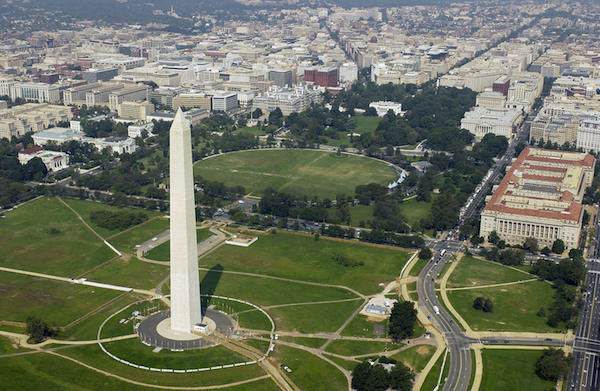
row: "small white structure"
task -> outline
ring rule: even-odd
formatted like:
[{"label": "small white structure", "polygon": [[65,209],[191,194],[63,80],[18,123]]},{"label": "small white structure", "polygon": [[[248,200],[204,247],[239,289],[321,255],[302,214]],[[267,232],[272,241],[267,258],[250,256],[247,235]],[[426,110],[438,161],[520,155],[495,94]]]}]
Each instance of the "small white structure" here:
[{"label": "small white structure", "polygon": [[370,102],[369,107],[375,108],[379,117],[385,116],[390,109],[397,115],[403,116],[405,112],[401,111],[402,107],[401,103],[391,102],[380,101],[378,102]]},{"label": "small white structure", "polygon": [[386,315],[388,308],[384,306],[380,306],[372,304],[370,304],[366,306],[366,312],[372,314],[382,315]]},{"label": "small white structure", "polygon": [[208,330],[208,325],[203,323],[198,323],[194,325],[194,331],[196,331],[202,333],[206,333]]},{"label": "small white structure", "polygon": [[154,123],[152,122],[141,122],[143,123],[133,124],[128,126],[128,137],[131,138],[142,137],[142,135],[144,131],[146,132],[148,136],[153,136]]}]

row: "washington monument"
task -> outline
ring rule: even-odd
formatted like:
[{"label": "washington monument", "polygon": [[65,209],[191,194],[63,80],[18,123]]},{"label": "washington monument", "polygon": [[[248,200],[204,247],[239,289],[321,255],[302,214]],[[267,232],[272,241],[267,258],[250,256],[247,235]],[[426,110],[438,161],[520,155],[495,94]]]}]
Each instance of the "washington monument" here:
[{"label": "washington monument", "polygon": [[171,330],[189,333],[193,330],[195,324],[200,323],[202,319],[201,311],[197,249],[195,207],[191,143],[191,131],[181,109],[178,109],[170,130],[170,268],[171,290]]}]

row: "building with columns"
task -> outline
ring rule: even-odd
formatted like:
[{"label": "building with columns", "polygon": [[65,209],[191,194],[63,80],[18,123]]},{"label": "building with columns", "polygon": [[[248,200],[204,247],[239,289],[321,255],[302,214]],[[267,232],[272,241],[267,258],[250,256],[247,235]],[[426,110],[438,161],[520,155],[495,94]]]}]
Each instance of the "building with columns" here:
[{"label": "building with columns", "polygon": [[525,148],[510,168],[502,181],[488,201],[481,215],[480,235],[487,239],[492,231],[496,231],[499,237],[509,245],[522,244],[529,236],[537,239],[540,247],[551,247],[555,240],[562,239],[566,248],[577,248],[581,229],[583,214],[582,200],[586,188],[591,185],[594,173],[595,159],[591,154],[553,150]]}]

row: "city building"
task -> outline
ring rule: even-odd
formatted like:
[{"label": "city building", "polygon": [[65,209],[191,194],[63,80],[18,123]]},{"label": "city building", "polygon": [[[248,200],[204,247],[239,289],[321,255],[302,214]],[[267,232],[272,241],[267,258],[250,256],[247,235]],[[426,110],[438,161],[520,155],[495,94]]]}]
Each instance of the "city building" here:
[{"label": "city building", "polygon": [[12,100],[19,98],[29,101],[56,103],[60,102],[60,90],[58,85],[53,85],[44,83],[24,82],[18,82],[10,87],[10,96]]},{"label": "city building", "polygon": [[104,68],[90,69],[82,72],[82,78],[88,83],[95,83],[99,81],[108,81],[110,80],[119,74],[119,68],[115,67],[108,67]]},{"label": "city building", "polygon": [[369,107],[375,108],[379,117],[385,116],[390,109],[397,115],[403,116],[404,112],[401,111],[402,107],[401,103],[381,101],[377,102],[370,102]]},{"label": "city building", "polygon": [[153,103],[147,101],[137,102],[133,102],[127,101],[122,103],[117,106],[117,110],[118,114],[121,119],[146,121],[147,114],[154,112],[154,107]]},{"label": "city building", "polygon": [[494,81],[492,87],[492,91],[501,93],[502,95],[507,96],[510,85],[510,76],[506,75],[501,75],[498,79]]},{"label": "city building", "polygon": [[293,83],[292,72],[291,70],[269,70],[268,76],[270,81],[273,81],[276,86],[283,87],[292,87]]},{"label": "city building", "polygon": [[500,92],[494,91],[486,90],[479,93],[476,98],[476,106],[488,108],[493,109],[500,109],[505,108],[506,100],[506,96]]},{"label": "city building", "polygon": [[466,112],[461,122],[461,128],[465,129],[474,134],[476,139],[479,140],[488,133],[492,133],[499,136],[504,136],[510,139],[519,122],[522,117],[520,113],[509,109],[491,109],[483,107],[475,107],[472,111]]},{"label": "city building", "polygon": [[148,94],[152,87],[142,84],[137,85],[132,86],[128,85],[124,88],[117,91],[111,92],[108,97],[110,111],[117,111],[118,106],[124,102],[129,101],[129,102],[136,101],[144,101],[148,100]]},{"label": "city building", "polygon": [[343,83],[350,82],[355,82],[358,78],[358,66],[354,63],[343,63],[339,68],[339,81]]},{"label": "city building", "polygon": [[583,215],[582,201],[586,188],[591,185],[594,173],[595,159],[590,154],[563,151],[526,148],[522,151],[490,198],[481,214],[480,235],[487,239],[493,230],[509,245],[520,245],[529,237],[536,238],[540,247],[552,247],[555,240],[560,239],[564,242],[566,248],[570,249],[578,247]]},{"label": "city building", "polygon": [[135,138],[139,137],[144,138],[153,135],[154,123],[150,121],[142,122],[143,123],[132,124],[128,126],[128,138]]},{"label": "city building", "polygon": [[579,115],[579,126],[577,132],[577,148],[581,148],[585,152],[595,151],[596,153],[600,151],[600,113],[596,113],[595,115]]},{"label": "city building", "polygon": [[556,116],[549,116],[539,113],[530,125],[530,142],[543,140],[545,142],[549,141],[554,144],[555,143],[561,146],[568,142],[573,146],[578,138],[579,117],[571,114],[563,114]]},{"label": "city building", "polygon": [[34,158],[40,158],[48,170],[56,172],[69,166],[69,155],[63,152],[48,151],[39,146],[29,148],[18,152],[18,159],[20,164],[24,165]]},{"label": "city building", "polygon": [[328,68],[308,68],[304,70],[304,82],[313,82],[317,85],[323,87],[336,87],[338,83],[338,69],[334,67]]},{"label": "city building", "polygon": [[212,110],[212,101],[211,97],[203,92],[192,92],[188,93],[183,93],[179,95],[172,98],[172,104],[171,106],[173,110],[177,110],[179,107],[190,108],[200,108],[208,110]]},{"label": "city building", "polygon": [[101,151],[107,147],[111,149],[113,153],[115,152],[119,154],[128,153],[133,153],[136,151],[137,147],[135,140],[131,138],[119,137],[112,137],[99,139],[88,137],[83,137],[82,141],[90,144],[94,145],[97,150]]},{"label": "city building", "polygon": [[212,111],[229,111],[238,107],[237,93],[235,93],[224,91],[210,91],[205,93],[210,96],[212,100]]},{"label": "city building", "polygon": [[313,103],[318,103],[322,102],[323,98],[322,94],[317,90],[306,85],[297,85],[293,88],[281,88],[273,86],[265,93],[253,98],[253,109],[260,108],[264,113],[268,113],[279,107],[285,117],[294,112],[302,112]]},{"label": "city building", "polygon": [[35,145],[41,146],[45,145],[49,142],[59,145],[65,142],[72,141],[81,141],[85,134],[81,131],[74,130],[70,128],[54,127],[31,135]]}]

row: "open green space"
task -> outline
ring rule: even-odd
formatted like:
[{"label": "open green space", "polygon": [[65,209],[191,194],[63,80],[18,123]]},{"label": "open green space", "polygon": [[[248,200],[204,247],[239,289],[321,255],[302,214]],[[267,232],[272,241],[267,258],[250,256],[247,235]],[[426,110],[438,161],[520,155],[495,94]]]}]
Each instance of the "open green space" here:
[{"label": "open green space", "polygon": [[44,320],[49,324],[55,323],[59,326],[65,326],[83,316],[96,308],[121,295],[123,292],[52,280],[5,272],[0,272],[0,303],[0,320],[6,320],[20,322],[25,322],[26,318],[31,315]]},{"label": "open green space", "polygon": [[431,211],[432,202],[417,201],[416,198],[414,198],[404,201],[400,205],[400,212],[406,223],[414,227],[416,223],[420,222],[421,219],[425,219]]},{"label": "open green space", "polygon": [[[133,384],[102,374],[73,362],[65,358],[43,353],[10,358],[0,358],[0,376],[3,388],[9,390],[38,391],[79,391],[83,390],[96,391],[114,390],[125,391],[144,391],[150,388]],[[252,391],[256,390],[267,391],[275,391],[280,390],[270,378],[237,386],[227,387],[227,391]],[[201,378],[195,376],[196,382],[202,382]],[[170,374],[171,377],[182,378],[178,375]],[[147,382],[143,378],[141,382]]]},{"label": "open green space", "polygon": [[309,347],[314,348],[319,348],[328,340],[323,338],[294,337],[282,336],[278,338],[282,341],[289,342]]},{"label": "open green space", "polygon": [[326,347],[325,351],[345,356],[353,356],[377,353],[381,353],[400,348],[403,344],[394,344],[386,342],[368,341],[338,340],[334,340]]},{"label": "open green space", "polygon": [[56,198],[50,197],[43,197],[23,205],[17,209],[5,214],[0,226],[0,266],[56,275],[67,277],[75,277],[107,261],[116,255],[79,220],[73,212]]},{"label": "open green space", "polygon": [[418,258],[416,262],[412,267],[409,272],[409,276],[416,277],[418,276],[430,260],[429,258],[427,259],[422,259]]},{"label": "open green space", "polygon": [[319,391],[346,391],[348,387],[345,376],[334,366],[308,352],[302,350],[280,345],[275,348],[272,356],[278,364],[284,364],[290,368],[292,372],[287,374],[292,381],[302,390]]},{"label": "open green space", "polygon": [[120,232],[117,230],[111,230],[99,226],[90,220],[90,214],[96,211],[107,210],[113,212],[125,211],[137,214],[140,212],[146,214],[149,218],[161,216],[165,216],[165,212],[153,211],[149,211],[144,209],[132,208],[123,208],[109,205],[98,202],[93,202],[89,200],[83,200],[68,198],[62,198],[63,201],[76,211],[89,226],[101,236],[105,238],[112,236]]},{"label": "open green space", "polygon": [[428,345],[416,345],[397,353],[390,357],[403,363],[410,368],[416,373],[418,373],[422,371],[435,353],[436,349],[434,346]]},{"label": "open green space", "polygon": [[355,368],[359,363],[358,361],[351,359],[346,360],[342,358],[333,356],[326,355],[327,358],[339,365],[343,368],[349,371],[351,371],[355,369]]},{"label": "open green space", "polygon": [[354,118],[356,121],[356,125],[352,132],[357,133],[374,133],[378,125],[382,118],[377,117],[365,116],[355,116]]},{"label": "open green space", "polygon": [[[98,345],[84,345],[78,347],[63,349],[59,351],[61,355],[69,356],[91,366],[132,380],[149,384],[154,384],[168,386],[192,387],[201,384],[204,386],[213,386],[235,382],[258,377],[265,373],[256,365],[251,365],[194,373],[178,374],[156,372],[134,368],[123,364],[111,358],[102,351]],[[184,352],[171,352],[174,353],[186,353]]]},{"label": "open green space", "polygon": [[[451,303],[473,330],[484,331],[490,330],[497,331],[540,332],[557,331],[566,331],[563,324],[560,329],[554,329],[547,325],[544,318],[536,315],[542,305],[548,309],[553,303],[554,290],[550,284],[540,281],[530,282],[491,288],[483,288],[454,291],[449,291],[448,296]],[[494,311],[487,313],[473,308],[474,299],[481,296],[492,300]]]},{"label": "open green space", "polygon": [[[147,253],[146,258],[153,260],[160,261],[170,261],[170,240],[167,241],[152,249]],[[215,235],[207,228],[201,228],[196,230],[197,238],[197,243],[199,243],[210,237]]]},{"label": "open green space", "polygon": [[285,304],[339,300],[356,299],[356,295],[349,291],[341,288],[317,286],[312,285],[286,281],[265,277],[223,273],[219,271],[219,264],[207,271],[200,270],[200,277],[202,293],[211,294],[234,298],[243,299],[257,305],[266,306]]},{"label": "open green space", "polygon": [[163,279],[169,275],[169,266],[153,264],[141,261],[134,257],[126,259],[122,257],[115,260],[90,273],[85,275],[88,280],[98,282],[128,287],[136,289],[140,289],[153,290]]},{"label": "open green space", "polygon": [[270,341],[266,340],[248,338],[243,341],[245,344],[253,347],[264,353],[266,353],[268,350],[271,343]]},{"label": "open green space", "polygon": [[486,285],[520,281],[535,278],[535,277],[496,263],[491,262],[470,257],[463,257],[449,277],[447,287],[449,288]]},{"label": "open green space", "polygon": [[[431,369],[428,374],[421,388],[423,390],[433,390],[437,385],[440,377],[440,373],[442,369],[442,365],[444,357],[443,353],[438,359],[435,364]],[[439,390],[443,389],[442,388],[450,368],[450,355],[448,355],[445,362],[444,367],[443,373],[440,384]],[[484,387],[479,389],[484,390]]]},{"label": "open green space", "polygon": [[130,252],[134,251],[134,246],[140,244],[169,229],[170,223],[168,219],[162,218],[158,218],[138,226],[130,230],[112,238],[109,242],[114,246],[120,250]]},{"label": "open green space", "polygon": [[[410,256],[410,253],[402,250],[382,248],[355,243],[342,242],[323,239],[316,241],[310,237],[281,233],[276,235],[259,235],[258,241],[248,248],[233,246],[222,246],[204,257],[200,261],[202,267],[211,267],[218,264],[225,270],[246,272],[326,284],[347,286],[365,294],[372,294],[380,291],[379,283],[392,281]],[[345,267],[335,262],[330,258],[337,254],[364,261],[365,266]]]},{"label": "open green space", "polygon": [[374,208],[374,204],[372,205],[364,205],[350,206],[349,210],[352,226],[358,227],[361,221],[365,222],[373,220],[374,216],[373,215]]},{"label": "open green space", "polygon": [[2,355],[16,353],[24,351],[25,351],[29,350],[24,348],[19,347],[16,343],[9,339],[8,337],[0,336],[0,355]]},{"label": "open green space", "polygon": [[483,364],[483,372],[480,390],[498,391],[503,390],[524,391],[554,389],[557,383],[550,381],[545,381],[538,377],[535,372],[535,364],[538,358],[542,356],[542,351],[518,350],[504,350],[486,349],[482,352]]},{"label": "open green space", "polygon": [[[81,340],[91,340],[96,339],[99,328],[106,318],[129,304],[142,299],[142,294],[131,293],[120,298],[96,313],[90,316],[66,330],[57,332],[52,338],[70,341]],[[108,323],[105,327],[110,328],[112,324],[117,325],[118,331],[110,336],[117,336],[134,333],[131,322],[124,326],[118,324],[119,318],[111,320],[114,323]],[[24,332],[24,328],[21,332]]]},{"label": "open green space", "polygon": [[396,174],[383,162],[358,156],[350,155],[343,159],[336,158],[327,152],[308,150],[251,150],[225,154],[202,160],[194,165],[194,173],[208,179],[224,182],[226,186],[242,185],[248,193],[260,196],[265,188],[270,186],[280,191],[284,191],[300,197],[304,196],[335,199],[336,194],[354,195],[354,189],[358,185],[374,182],[385,185],[397,179]]},{"label": "open green space", "polygon": [[252,306],[234,301],[218,298],[211,298],[203,297],[202,304],[204,307],[215,306],[211,308],[222,311],[228,314],[232,314],[241,327],[248,329],[259,330],[266,330],[270,331],[272,329],[272,325],[267,316]]},{"label": "open green space", "polygon": [[261,128],[263,127],[255,126],[251,127],[243,126],[244,127],[240,127],[232,133],[236,134],[247,133],[252,135],[259,136],[267,135],[266,131]]},{"label": "open green space", "polygon": [[154,347],[145,345],[137,338],[123,340],[110,342],[102,344],[111,353],[120,358],[139,365],[157,368],[186,369],[200,368],[231,364],[249,361],[247,357],[219,345],[202,349],[190,350],[179,352],[174,352],[168,349],[163,349],[157,353],[153,353]]},{"label": "open green space", "polygon": [[333,332],[337,331],[342,325],[362,303],[362,301],[350,301],[345,302],[325,304],[303,305],[272,308],[268,310],[276,323],[278,330],[287,331],[293,331],[302,333]]},{"label": "open green space", "polygon": [[379,322],[372,322],[368,321],[366,317],[359,314],[353,318],[349,324],[342,330],[341,335],[348,336],[364,337],[373,338],[377,337],[377,335],[373,333],[374,325],[380,325],[384,326],[385,331],[382,337],[385,337],[387,332],[387,319]]}]

